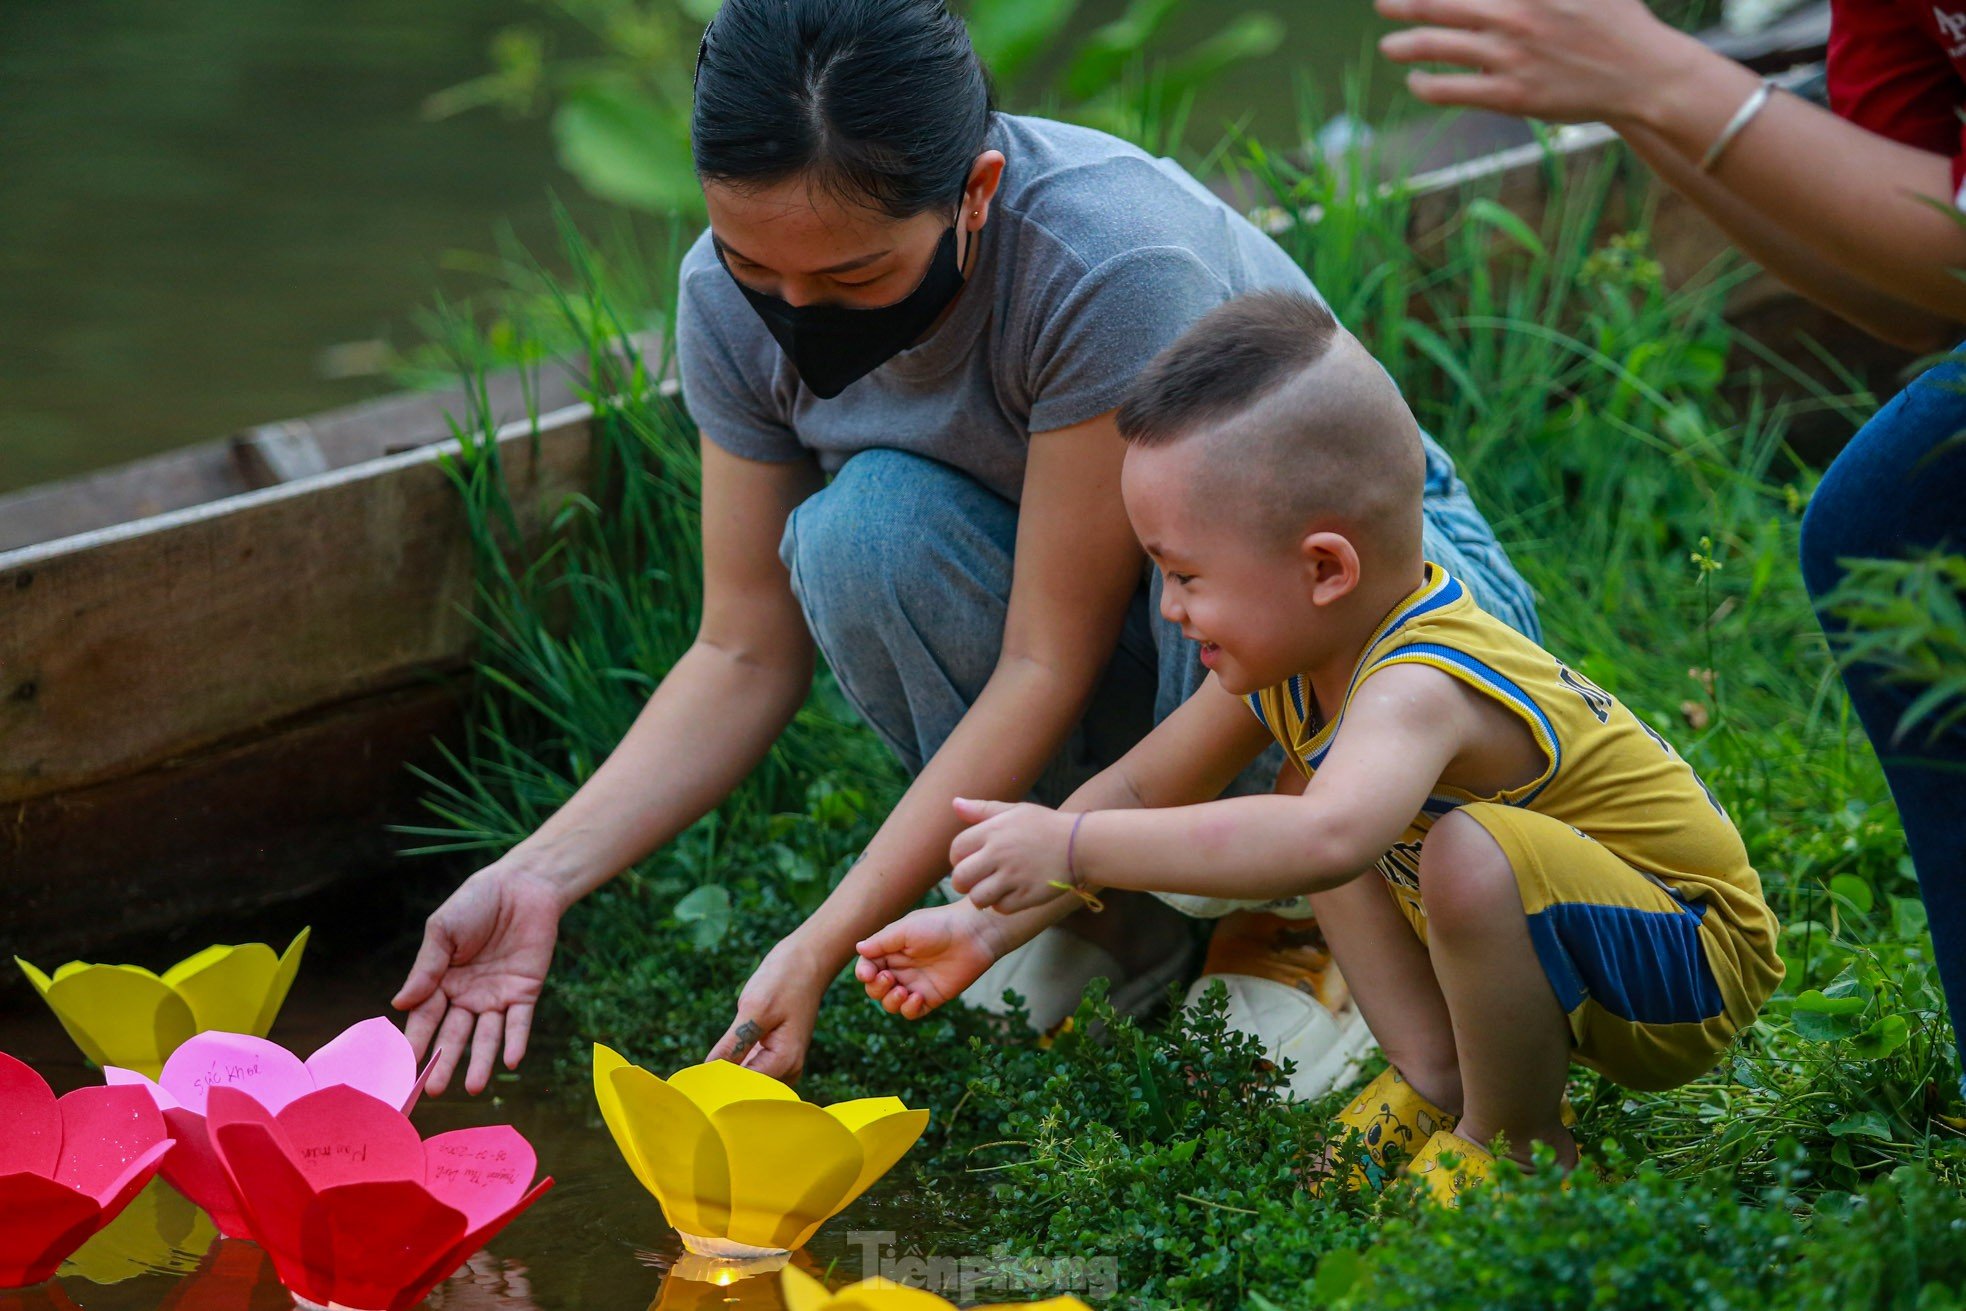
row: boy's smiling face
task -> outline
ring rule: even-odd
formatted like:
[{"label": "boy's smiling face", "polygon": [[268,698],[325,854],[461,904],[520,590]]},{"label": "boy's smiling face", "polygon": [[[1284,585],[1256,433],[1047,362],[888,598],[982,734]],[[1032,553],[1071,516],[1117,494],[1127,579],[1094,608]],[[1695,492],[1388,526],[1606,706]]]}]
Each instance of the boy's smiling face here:
[{"label": "boy's smiling face", "polygon": [[1238,511],[1248,494],[1239,494],[1235,479],[1220,477],[1209,465],[1224,454],[1203,436],[1156,447],[1129,447],[1122,469],[1122,494],[1133,528],[1162,577],[1161,614],[1202,646],[1202,660],[1228,692],[1241,696],[1280,683],[1329,659],[1335,636],[1323,622],[1322,606],[1352,590],[1349,582],[1334,578],[1325,547],[1309,544],[1336,536],[1327,532],[1266,540],[1262,516]]}]

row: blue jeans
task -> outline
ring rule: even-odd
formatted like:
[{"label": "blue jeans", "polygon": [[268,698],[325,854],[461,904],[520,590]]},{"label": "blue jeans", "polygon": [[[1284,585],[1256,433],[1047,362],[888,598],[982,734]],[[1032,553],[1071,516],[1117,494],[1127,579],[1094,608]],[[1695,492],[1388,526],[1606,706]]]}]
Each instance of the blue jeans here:
[{"label": "blue jeans", "polygon": [[[1966,364],[1956,357],[1926,372],[1887,404],[1859,431],[1831,466],[1811,500],[1802,525],[1801,553],[1804,579],[1812,598],[1821,599],[1843,578],[1842,561],[1855,558],[1897,558],[1934,549],[1966,550]],[[1956,724],[1935,741],[1920,728],[1902,741],[1895,736],[1900,717],[1920,689],[1886,682],[1875,667],[1859,664],[1843,669],[1851,701],[1878,754],[1900,815],[1929,920],[1940,977],[1958,1030],[1966,995],[1966,808],[1960,794],[1966,779],[1966,725]],[[1818,611],[1827,634],[1837,636],[1838,620]],[[1961,1065],[1966,1071],[1966,1042],[1961,1043]]]},{"label": "blue jeans", "polygon": [[[817,645],[851,703],[912,773],[919,771],[973,704],[997,664],[1010,589],[1018,507],[946,465],[909,453],[877,448],[850,457],[827,487],[798,506],[788,521],[779,550]],[[1159,615],[1159,578],[1151,569],[1127,614],[1120,640],[1084,718],[1030,792],[1034,798],[1055,805],[1086,779],[1113,762],[1198,688],[1205,676],[1197,647]],[[1492,613],[1535,635],[1534,602],[1448,463],[1431,446],[1424,541],[1428,557],[1465,582]],[[1261,762],[1237,787],[1269,787],[1282,759],[1279,752],[1263,775]]]}]

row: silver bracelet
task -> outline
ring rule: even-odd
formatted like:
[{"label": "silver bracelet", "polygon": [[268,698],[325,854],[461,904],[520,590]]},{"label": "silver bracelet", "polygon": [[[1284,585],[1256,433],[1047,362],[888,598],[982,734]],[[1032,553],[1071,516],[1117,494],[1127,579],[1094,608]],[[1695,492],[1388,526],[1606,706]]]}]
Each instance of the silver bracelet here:
[{"label": "silver bracelet", "polygon": [[1698,167],[1702,173],[1711,172],[1732,142],[1762,110],[1770,99],[1774,89],[1772,80],[1764,78],[1754,92],[1746,99],[1714,140],[1699,162]]}]

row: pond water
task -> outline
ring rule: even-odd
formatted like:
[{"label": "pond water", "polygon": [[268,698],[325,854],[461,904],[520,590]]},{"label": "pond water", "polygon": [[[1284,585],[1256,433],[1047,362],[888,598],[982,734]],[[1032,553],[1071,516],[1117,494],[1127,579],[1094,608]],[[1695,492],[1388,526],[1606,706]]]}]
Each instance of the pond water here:
[{"label": "pond water", "polygon": [[[491,34],[538,11],[520,0],[8,0],[0,9],[0,493],[386,391],[386,378],[344,375],[349,343],[415,342],[410,314],[437,290],[468,291],[471,279],[445,269],[448,252],[490,252],[504,221],[536,251],[550,247],[549,190],[579,204],[578,186],[555,164],[545,123],[479,112],[436,123],[418,114],[425,96],[484,71]],[[1272,5],[1290,26],[1285,50],[1234,77],[1197,111],[1198,126],[1246,118],[1275,135],[1295,128],[1293,83],[1301,77],[1337,92],[1338,70],[1357,58],[1375,22],[1364,0]],[[1197,0],[1176,26],[1175,49],[1249,6],[1237,0]],[[1117,15],[1123,0],[1086,0],[1078,28]]]},{"label": "pond water", "polygon": [[[654,1199],[635,1181],[599,1117],[588,1080],[556,1080],[548,1049],[536,1048],[517,1076],[503,1076],[484,1096],[469,1099],[458,1090],[420,1102],[413,1117],[423,1136],[475,1125],[507,1122],[526,1135],[555,1186],[428,1300],[439,1311],[555,1311],[704,1308],[776,1310],[782,1306],[775,1273],[685,1256]],[[0,1311],[293,1311],[259,1248],[249,1242],[219,1238],[206,1217],[159,1178],[111,1226],[90,1240],[48,1285],[22,1292],[0,1292]],[[272,1038],[303,1054],[384,1008],[410,956],[411,943],[349,959],[361,938],[317,923],[317,933]],[[800,1267],[837,1285],[860,1276],[865,1248],[859,1234],[898,1234],[901,1252],[930,1251],[938,1236],[917,1231],[907,1186],[890,1177],[821,1229],[811,1244],[792,1258]],[[44,1006],[23,988],[0,995],[0,1050],[28,1062],[61,1091],[100,1082]],[[101,957],[161,967],[176,957],[123,954]],[[283,942],[298,920],[267,934]]]}]

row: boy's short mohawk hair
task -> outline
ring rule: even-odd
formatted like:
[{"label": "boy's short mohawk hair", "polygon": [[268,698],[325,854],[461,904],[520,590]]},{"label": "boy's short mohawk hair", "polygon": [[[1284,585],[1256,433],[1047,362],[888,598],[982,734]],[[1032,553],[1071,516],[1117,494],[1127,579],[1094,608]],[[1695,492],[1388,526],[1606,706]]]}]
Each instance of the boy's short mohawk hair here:
[{"label": "boy's short mohawk hair", "polygon": [[1245,410],[1318,361],[1328,352],[1341,330],[1327,306],[1310,295],[1282,291],[1261,291],[1240,296],[1212,309],[1151,361],[1131,386],[1117,412],[1116,423],[1123,440],[1141,447],[1165,446],[1202,424],[1217,423]]}]

